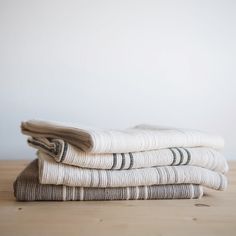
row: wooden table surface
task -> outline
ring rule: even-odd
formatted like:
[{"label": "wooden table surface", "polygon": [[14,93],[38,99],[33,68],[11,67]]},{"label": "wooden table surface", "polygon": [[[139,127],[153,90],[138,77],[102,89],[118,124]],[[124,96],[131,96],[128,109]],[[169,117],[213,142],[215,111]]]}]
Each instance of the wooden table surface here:
[{"label": "wooden table surface", "polygon": [[78,236],[83,235],[90,236],[107,235],[117,235],[121,236],[126,235],[144,235],[148,236],[155,235],[208,235],[236,235],[236,162],[230,162],[230,171],[228,175],[229,181],[229,188],[224,192],[208,190],[208,195],[199,200],[173,200],[119,201],[85,202],[16,202],[13,195],[12,184],[18,173],[26,166],[29,161],[0,161],[0,236],[12,235],[16,236],[50,235],[65,236],[74,235]]}]

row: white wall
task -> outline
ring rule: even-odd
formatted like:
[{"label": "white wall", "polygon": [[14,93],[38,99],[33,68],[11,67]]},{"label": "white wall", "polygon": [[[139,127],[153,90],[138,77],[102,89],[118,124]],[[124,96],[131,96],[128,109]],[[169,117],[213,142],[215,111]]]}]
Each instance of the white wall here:
[{"label": "white wall", "polygon": [[34,159],[34,151],[27,146],[24,137],[20,133],[19,125],[22,120],[33,118],[78,122],[84,124],[97,126],[122,128],[139,123],[149,123],[194,128],[221,134],[226,140],[225,152],[229,160],[236,158],[236,29],[236,1],[224,0],[173,0],[113,1],[115,0],[102,1],[96,0],[92,1],[26,0],[0,0],[0,106],[1,110],[0,121],[0,159]]}]

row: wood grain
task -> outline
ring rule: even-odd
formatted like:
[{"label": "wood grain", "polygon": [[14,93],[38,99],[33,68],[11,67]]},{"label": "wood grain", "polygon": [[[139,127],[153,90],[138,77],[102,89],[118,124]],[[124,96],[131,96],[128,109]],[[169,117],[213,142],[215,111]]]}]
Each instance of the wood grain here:
[{"label": "wood grain", "polygon": [[225,235],[236,235],[236,162],[230,162],[230,171],[228,175],[229,181],[229,188],[224,192],[220,192],[211,190],[207,190],[207,195],[200,200],[159,200],[137,201],[114,201],[92,202],[16,202],[13,195],[12,184],[18,173],[26,166],[29,161],[0,161],[0,236],[17,235],[31,236],[34,235],[55,235],[59,236],[76,235],[84,235],[88,236],[101,235],[117,235],[121,236],[126,235],[156,235]]}]

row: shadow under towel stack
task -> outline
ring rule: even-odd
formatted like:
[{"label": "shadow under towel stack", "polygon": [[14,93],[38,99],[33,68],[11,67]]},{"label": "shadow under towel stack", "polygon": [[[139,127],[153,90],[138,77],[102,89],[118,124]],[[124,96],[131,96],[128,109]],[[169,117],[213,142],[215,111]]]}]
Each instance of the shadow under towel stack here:
[{"label": "shadow under towel stack", "polygon": [[37,149],[37,158],[27,166],[14,182],[14,193],[17,200],[22,201],[53,200],[58,201],[65,200],[126,200],[149,199],[195,199],[203,196],[203,187],[219,190],[224,190],[227,186],[227,180],[224,174],[229,170],[226,160],[219,150],[223,148],[224,142],[221,137],[193,130],[179,129],[146,125],[141,125],[124,130],[102,130],[79,126],[75,124],[30,120],[21,124],[22,133],[28,135],[28,144]]}]

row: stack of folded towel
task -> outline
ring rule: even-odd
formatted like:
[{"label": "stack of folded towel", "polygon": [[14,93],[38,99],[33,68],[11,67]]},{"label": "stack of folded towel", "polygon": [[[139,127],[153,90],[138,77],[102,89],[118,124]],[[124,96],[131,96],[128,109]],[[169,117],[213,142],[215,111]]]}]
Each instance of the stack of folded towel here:
[{"label": "stack of folded towel", "polygon": [[141,125],[124,130],[102,130],[83,127],[73,124],[31,120],[23,123],[21,127],[23,134],[29,135],[28,144],[37,149],[38,158],[29,164],[17,178],[14,184],[14,193],[17,200],[24,201],[49,200],[118,200],[151,199],[183,199],[200,198],[203,194],[202,186],[217,190],[225,190],[228,181],[224,175],[229,168],[224,157],[219,151],[224,145],[224,140],[220,137],[193,130],[179,129],[146,125]]}]

